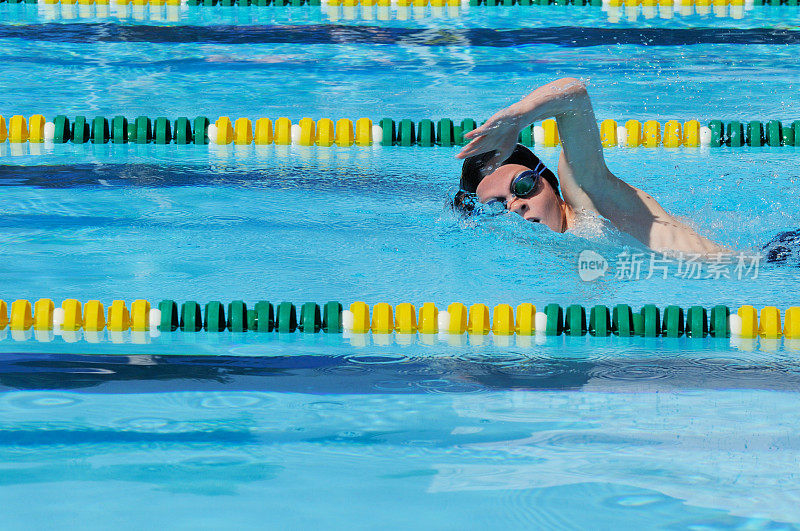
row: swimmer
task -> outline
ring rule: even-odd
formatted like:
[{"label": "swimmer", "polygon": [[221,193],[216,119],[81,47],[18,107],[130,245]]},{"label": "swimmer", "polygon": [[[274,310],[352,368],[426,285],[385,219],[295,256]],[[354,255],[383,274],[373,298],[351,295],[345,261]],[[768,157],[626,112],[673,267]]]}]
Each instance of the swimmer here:
[{"label": "swimmer", "polygon": [[[544,224],[554,231],[562,233],[574,227],[581,213],[590,212],[604,217],[620,230],[632,236],[654,251],[667,253],[682,252],[709,255],[731,251],[699,234],[668,213],[652,196],[615,176],[606,165],[596,118],[585,85],[575,78],[564,78],[538,88],[518,102],[496,113],[484,124],[463,136],[471,141],[455,157],[464,159],[459,191],[452,204],[463,211],[470,211],[481,203],[481,209],[513,212],[532,222]],[[516,143],[523,126],[555,116],[562,145],[558,168],[558,178],[528,149]]]}]

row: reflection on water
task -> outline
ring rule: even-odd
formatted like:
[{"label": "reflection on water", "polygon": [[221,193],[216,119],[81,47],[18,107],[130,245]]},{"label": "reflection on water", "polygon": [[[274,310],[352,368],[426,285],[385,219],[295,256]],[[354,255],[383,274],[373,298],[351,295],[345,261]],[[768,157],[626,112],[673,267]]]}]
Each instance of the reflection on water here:
[{"label": "reflection on water", "polygon": [[740,5],[717,2],[678,2],[667,4],[647,5],[619,0],[604,3],[603,7],[577,6],[526,6],[522,7],[484,6],[470,6],[468,1],[453,2],[448,0],[447,5],[429,5],[427,0],[414,0],[413,5],[400,5],[396,2],[379,2],[375,5],[331,5],[294,7],[290,6],[222,6],[137,5],[112,1],[108,4],[80,3],[39,3],[35,6],[17,5],[4,5],[0,11],[0,18],[16,21],[123,21],[129,23],[155,22],[164,24],[187,23],[199,25],[208,24],[306,24],[321,21],[337,24],[354,24],[371,22],[442,25],[455,23],[481,25],[490,24],[490,19],[497,26],[504,27],[513,19],[518,25],[541,25],[544,18],[554,19],[555,24],[573,21],[582,24],[590,23],[656,25],[676,19],[684,23],[699,23],[711,20],[717,23],[769,20],[770,18],[790,20],[798,15],[793,8],[780,6],[761,6],[754,8],[752,2],[744,2]]},{"label": "reflection on water", "polygon": [[[796,393],[772,395],[726,392],[710,394],[684,391],[673,394],[544,394],[519,392],[477,398],[467,397],[455,399],[455,408],[464,417],[520,422],[545,422],[549,420],[564,423],[586,421],[587,425],[565,430],[546,428],[520,440],[471,445],[485,452],[494,451],[505,458],[504,464],[492,465],[439,466],[431,486],[431,491],[515,489],[547,489],[557,486],[596,483],[622,484],[657,492],[693,505],[718,508],[739,516],[759,516],[794,522],[800,519],[797,475],[792,464],[800,450],[800,440],[774,422],[784,414],[796,417],[789,409],[797,405]],[[772,406],[780,409],[781,413],[771,411]],[[763,495],[751,497],[756,490]]]},{"label": "reflection on water", "polygon": [[800,361],[776,356],[751,359],[744,356],[615,357],[557,358],[521,355],[511,356],[451,355],[439,357],[420,357],[361,353],[339,356],[293,354],[270,357],[158,355],[138,356],[5,354],[0,361],[0,390],[85,389],[89,391],[123,393],[183,391],[245,391],[293,392],[300,389],[311,394],[361,394],[391,392],[410,393],[453,393],[516,390],[548,390],[610,392],[652,392],[677,390],[744,389],[800,391]]},{"label": "reflection on water", "polygon": [[[0,457],[5,464],[0,486],[4,500],[38,493],[25,504],[11,504],[4,515],[8,524],[69,501],[71,517],[88,513],[93,496],[106,495],[105,510],[139,519],[164,519],[179,524],[220,511],[233,514],[228,521],[252,525],[265,511],[277,527],[289,526],[308,511],[309,491],[329,527],[344,527],[355,520],[402,522],[410,504],[417,518],[469,527],[469,521],[491,518],[496,526],[610,528],[643,518],[648,527],[740,526],[749,518],[769,527],[771,521],[800,523],[796,465],[800,450],[796,429],[799,408],[797,391],[678,389],[628,393],[579,390],[581,376],[568,383],[566,373],[582,374],[581,363],[538,368],[539,376],[514,383],[488,369],[468,368],[466,363],[444,363],[450,376],[441,374],[442,368],[398,361],[395,372],[406,376],[392,380],[384,364],[369,366],[377,375],[374,390],[351,385],[368,378],[363,362],[355,374],[334,365],[305,369],[276,360],[275,369],[236,366],[220,359],[220,373],[228,367],[232,386],[217,391],[189,383],[209,369],[175,371],[170,392],[160,392],[159,370],[124,385],[98,386],[99,394],[64,391],[6,391],[0,395]],[[306,369],[331,382],[325,394],[295,392],[314,385],[297,375]],[[484,382],[469,392],[447,384],[460,369],[465,381]],[[528,387],[559,376],[565,379],[561,387],[534,391]],[[276,382],[285,377],[295,386],[290,392],[275,392]],[[244,373],[250,373],[251,390],[235,390]],[[66,376],[75,359],[63,365],[52,364]],[[398,384],[402,381],[418,384],[413,394]],[[145,503],[148,517],[129,514]],[[349,512],[335,510],[346,499]],[[303,519],[318,521],[316,509]],[[57,512],[52,517],[57,523],[68,517]],[[516,377],[535,370],[521,366]],[[5,364],[3,375],[20,368]],[[163,493],[190,495],[187,501]],[[132,376],[123,369],[119,378]]]},{"label": "reflection on water", "polygon": [[296,44],[389,45],[428,47],[480,47],[506,48],[530,45],[552,45],[557,47],[580,48],[605,45],[676,46],[710,44],[757,45],[788,45],[800,43],[800,32],[790,29],[755,28],[751,29],[727,28],[602,28],[576,26],[498,29],[490,28],[417,28],[362,26],[345,27],[333,25],[275,25],[238,27],[226,25],[200,26],[122,25],[102,23],[83,23],[79,24],[31,24],[0,25],[0,38],[61,43],[107,43],[120,42],[172,44]]}]

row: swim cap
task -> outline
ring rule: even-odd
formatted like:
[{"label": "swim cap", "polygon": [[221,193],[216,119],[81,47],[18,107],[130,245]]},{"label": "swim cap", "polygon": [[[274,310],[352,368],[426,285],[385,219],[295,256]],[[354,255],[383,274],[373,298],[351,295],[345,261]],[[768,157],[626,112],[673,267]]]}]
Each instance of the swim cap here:
[{"label": "swim cap", "polygon": [[772,263],[785,263],[791,261],[796,264],[800,258],[800,230],[783,231],[777,235],[769,242],[763,246],[763,251],[766,256],[766,261]]},{"label": "swim cap", "polygon": [[[491,159],[494,155],[496,151],[492,151],[466,158],[463,163],[460,184],[461,190],[472,194],[476,193],[477,188],[479,184],[485,176],[481,170]],[[513,152],[501,165],[516,164],[533,169],[542,161],[530,150],[521,144],[517,144]],[[555,175],[542,164],[545,169],[540,172],[543,178],[547,180],[557,195],[560,195],[559,184]]]}]

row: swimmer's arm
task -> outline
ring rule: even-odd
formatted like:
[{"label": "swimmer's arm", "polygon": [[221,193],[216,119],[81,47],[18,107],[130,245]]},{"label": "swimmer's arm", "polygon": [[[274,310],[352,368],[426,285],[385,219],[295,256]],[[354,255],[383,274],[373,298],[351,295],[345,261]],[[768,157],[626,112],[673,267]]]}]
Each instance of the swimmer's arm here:
[{"label": "swimmer's arm", "polygon": [[[472,141],[455,156],[460,159],[491,151],[497,151],[494,162],[501,162],[510,156],[516,145],[519,132],[527,125],[552,117],[556,117],[560,133],[564,121],[574,122],[573,129],[580,124],[592,128],[579,136],[585,136],[582,141],[593,140],[592,131],[596,140],[596,147],[600,147],[599,133],[584,84],[579,80],[572,78],[563,78],[537,88],[522,100],[496,113],[485,123],[463,136]],[[571,154],[571,162],[590,167],[596,157],[590,156],[595,146],[591,145],[586,149]],[[569,116],[584,117],[581,121]],[[601,149],[599,157],[604,166]]]},{"label": "swimmer's arm", "polygon": [[722,252],[720,247],[669,215],[651,196],[616,177],[606,166],[598,126],[588,93],[583,83],[575,78],[563,78],[540,87],[518,102],[494,115],[488,122],[464,136],[473,140],[456,157],[461,158],[497,149],[496,161],[505,160],[513,150],[520,130],[531,123],[552,117],[556,119],[563,149],[561,155],[558,171],[563,197],[572,208],[590,210],[605,217],[621,230],[631,235],[652,249],[705,253]]},{"label": "swimmer's arm", "polygon": [[563,148],[559,162],[558,173],[564,198],[573,208],[586,209],[598,213],[610,221],[619,229],[629,234],[650,248],[657,251],[679,251],[704,254],[711,254],[726,251],[723,247],[700,235],[687,225],[674,218],[649,194],[625,182],[610,171],[604,160],[603,149],[595,115],[585,86],[577,80],[567,82],[569,97],[563,100],[566,108],[555,115]]},{"label": "swimmer's arm", "polygon": [[[601,189],[585,191],[582,189],[573,195],[586,195],[584,200],[578,199],[575,204],[571,199],[567,199],[567,193],[564,189],[565,198],[570,205],[579,204],[578,208],[584,208],[598,213],[613,223],[618,229],[631,235],[651,249],[661,252],[676,251],[709,255],[730,251],[700,235],[687,225],[674,218],[649,194],[621,180],[606,168],[607,174]],[[577,182],[581,180],[573,177],[573,170],[562,153],[558,169],[559,177],[562,181],[567,176]]]},{"label": "swimmer's arm", "polygon": [[571,206],[597,211],[588,195],[590,191],[602,191],[607,183],[607,171],[595,116],[584,84],[576,78],[563,78],[539,87],[518,102],[498,112],[482,125],[464,136],[471,141],[456,157],[461,159],[493,150],[498,152],[490,164],[498,164],[509,157],[516,145],[519,131],[529,124],[549,118],[555,117],[563,147],[562,161],[559,165],[559,174],[562,166],[573,169],[559,177],[564,198]]}]

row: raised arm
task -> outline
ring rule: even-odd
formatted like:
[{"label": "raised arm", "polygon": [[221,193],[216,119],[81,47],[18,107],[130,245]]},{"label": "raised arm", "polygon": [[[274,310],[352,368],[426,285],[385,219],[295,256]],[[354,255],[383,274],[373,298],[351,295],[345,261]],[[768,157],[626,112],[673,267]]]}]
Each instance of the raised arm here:
[{"label": "raised arm", "polygon": [[659,251],[681,251],[707,254],[724,251],[720,246],[701,236],[666,212],[650,195],[616,177],[606,166],[597,123],[589,96],[583,83],[575,78],[563,78],[538,88],[518,102],[496,113],[483,125],[464,136],[472,140],[456,157],[461,158],[493,150],[498,152],[492,162],[495,167],[508,157],[516,144],[520,130],[531,123],[552,117],[556,119],[563,150],[559,159],[558,174],[564,200],[573,208],[590,210],[605,217],[621,230],[631,235],[652,249]]}]

